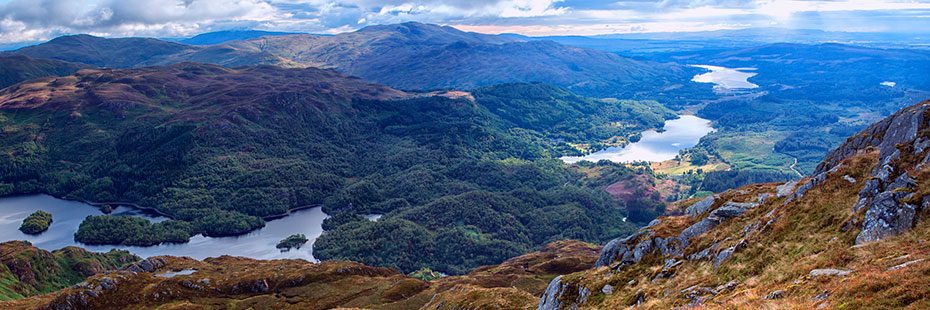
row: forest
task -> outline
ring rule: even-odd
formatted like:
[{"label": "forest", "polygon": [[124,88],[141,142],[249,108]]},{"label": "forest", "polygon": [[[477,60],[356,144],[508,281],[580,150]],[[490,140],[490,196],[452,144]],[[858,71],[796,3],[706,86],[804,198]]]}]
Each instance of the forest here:
[{"label": "forest", "polygon": [[[32,99],[17,92],[37,93],[15,87],[4,90],[0,97],[15,98],[0,108],[0,124],[7,134],[0,137],[0,194],[48,193],[58,197],[97,202],[125,201],[156,209],[174,220],[159,223],[109,216],[88,217],[81,225],[75,240],[91,244],[151,245],[166,242],[183,242],[193,235],[221,236],[241,234],[263,226],[263,218],[274,217],[301,206],[322,204],[326,214],[387,214],[380,222],[361,222],[356,215],[335,216],[313,250],[321,258],[349,259],[375,265],[388,265],[410,272],[426,267],[448,273],[459,273],[479,265],[496,262],[557,239],[570,238],[601,242],[632,232],[637,224],[623,221],[627,206],[610,198],[575,167],[565,165],[553,158],[576,151],[569,143],[593,143],[609,137],[627,141],[645,129],[657,127],[673,114],[654,101],[593,100],[542,84],[511,84],[475,90],[470,98],[402,93],[323,70],[262,67],[231,69],[199,64],[183,64],[160,68],[84,71],[74,77],[50,78],[44,86],[53,97]],[[434,250],[427,255],[395,248],[402,245]],[[633,171],[619,166],[610,178],[624,178]],[[464,261],[453,253],[466,249],[475,255]]]}]

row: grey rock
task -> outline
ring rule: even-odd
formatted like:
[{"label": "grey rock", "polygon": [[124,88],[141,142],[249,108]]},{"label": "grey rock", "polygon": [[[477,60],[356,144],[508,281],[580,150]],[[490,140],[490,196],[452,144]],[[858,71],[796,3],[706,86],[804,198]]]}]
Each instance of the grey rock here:
[{"label": "grey rock", "polygon": [[762,193],[757,196],[757,203],[761,204],[766,202],[771,196],[772,198],[772,194],[768,193]]},{"label": "grey rock", "polygon": [[893,271],[908,267],[909,266],[923,261],[926,259],[919,259],[915,260],[912,260],[895,266],[888,268],[889,271]]},{"label": "grey rock", "polygon": [[608,284],[601,289],[601,292],[605,294],[606,295],[612,295],[614,291],[614,287],[612,285]]},{"label": "grey rock", "polygon": [[849,270],[828,268],[826,269],[815,269],[809,272],[809,276],[813,278],[825,276],[831,276],[844,277],[848,275],[853,271]]},{"label": "grey rock", "polygon": [[852,184],[854,184],[858,181],[856,179],[848,175],[844,175],[843,178],[843,179]]},{"label": "grey rock", "polygon": [[537,307],[537,310],[559,310],[562,305],[559,299],[561,292],[561,276],[558,276],[552,280],[543,294]]},{"label": "grey rock", "polygon": [[739,281],[733,280],[732,280],[724,284],[719,286],[715,288],[715,289],[718,293],[731,291],[736,288],[739,284]]},{"label": "grey rock", "polygon": [[798,181],[790,181],[786,183],[776,187],[776,196],[779,198],[783,198],[788,196],[791,195],[797,185]]},{"label": "grey rock", "polygon": [[661,223],[662,222],[658,219],[654,219],[647,224],[645,228],[652,227]]},{"label": "grey rock", "polygon": [[720,223],[720,219],[715,216],[709,216],[693,224],[685,229],[680,233],[679,238],[684,244],[683,247],[687,247],[687,244],[691,238],[698,236],[707,232],[715,227]]},{"label": "grey rock", "polygon": [[826,300],[830,296],[829,292],[825,291],[825,292],[819,294],[812,297],[812,301],[816,301],[815,302]]},{"label": "grey rock", "polygon": [[785,291],[783,290],[776,290],[767,295],[766,298],[767,299],[771,300],[783,298],[785,294]]},{"label": "grey rock", "polygon": [[912,189],[917,187],[916,181],[912,178],[911,178],[907,172],[904,172],[893,182],[887,186],[886,191],[891,191],[901,189]]},{"label": "grey rock", "polygon": [[916,207],[912,205],[902,203],[898,200],[907,195],[907,193],[893,192],[882,192],[875,197],[869,207],[862,225],[862,229],[856,239],[856,244],[860,244],[880,240],[887,237],[899,234],[911,229],[914,224],[916,213]]},{"label": "grey rock", "polygon": [[716,197],[712,195],[713,196],[709,196],[698,202],[693,204],[686,209],[686,214],[692,216],[692,217],[697,216],[705,212],[714,204]]},{"label": "grey rock", "polygon": [[726,260],[736,251],[735,247],[729,247],[719,252],[714,259],[714,268],[718,268],[720,264]]},{"label": "grey rock", "polygon": [[928,139],[924,137],[920,137],[914,142],[913,147],[913,154],[919,154],[930,147],[930,139]]},{"label": "grey rock", "polygon": [[595,267],[599,267],[606,266],[619,258],[622,258],[629,250],[627,243],[636,239],[643,234],[638,232],[629,236],[612,240],[603,247],[599,255],[599,259],[595,262]]},{"label": "grey rock", "polygon": [[754,208],[760,204],[756,203],[747,203],[727,202],[725,205],[711,212],[711,216],[716,216],[722,219],[727,219],[737,217],[743,214],[749,209]]},{"label": "grey rock", "polygon": [[575,301],[571,301],[567,304],[563,304],[562,299],[563,296],[567,290],[575,289],[574,285],[562,283],[561,276],[558,276],[551,281],[546,290],[540,298],[540,301],[537,307],[537,310],[546,310],[577,309],[579,305],[585,302],[592,292],[584,287],[577,287],[578,296]]}]

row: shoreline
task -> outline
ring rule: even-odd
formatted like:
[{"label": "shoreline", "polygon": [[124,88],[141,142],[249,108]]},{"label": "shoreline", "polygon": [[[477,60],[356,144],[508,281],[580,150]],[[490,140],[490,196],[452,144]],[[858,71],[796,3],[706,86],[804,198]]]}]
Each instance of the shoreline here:
[{"label": "shoreline", "polygon": [[[174,217],[164,212],[152,207],[146,207],[135,203],[125,202],[95,202],[86,200],[61,197],[44,192],[39,192],[37,193],[18,193],[0,196],[0,198],[21,197],[35,195],[46,195],[58,199],[67,201],[83,203],[99,209],[103,206],[109,205],[116,206],[126,206],[141,211],[150,215],[155,215],[167,218],[167,219],[176,220]],[[289,209],[282,213],[259,217],[265,221],[271,221],[287,217],[291,215],[295,212],[314,208],[318,207],[322,208],[324,204],[312,204],[308,205],[297,206]],[[232,236],[239,236],[247,234],[259,229],[255,229],[239,235],[229,235]]]}]

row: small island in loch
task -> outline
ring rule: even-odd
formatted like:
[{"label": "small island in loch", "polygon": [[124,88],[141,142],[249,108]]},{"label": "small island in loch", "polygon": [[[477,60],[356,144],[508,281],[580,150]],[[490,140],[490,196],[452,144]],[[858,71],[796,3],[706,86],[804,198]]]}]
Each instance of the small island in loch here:
[{"label": "small island in loch", "polygon": [[300,249],[301,245],[302,246],[310,240],[303,234],[293,234],[282,240],[275,247],[283,251],[288,251],[293,248]]},{"label": "small island in loch", "polygon": [[52,222],[52,214],[41,210],[40,210],[33,213],[23,220],[23,222],[19,229],[23,233],[35,235],[35,234],[39,234],[48,230],[49,226]]}]

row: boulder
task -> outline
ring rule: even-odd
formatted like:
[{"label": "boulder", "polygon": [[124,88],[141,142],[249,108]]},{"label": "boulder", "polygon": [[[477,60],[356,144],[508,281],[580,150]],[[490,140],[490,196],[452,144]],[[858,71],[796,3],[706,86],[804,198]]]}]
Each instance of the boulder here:
[{"label": "boulder", "polygon": [[853,272],[850,270],[828,268],[826,269],[815,269],[810,271],[809,275],[813,278],[825,276],[831,276],[844,277]]}]

